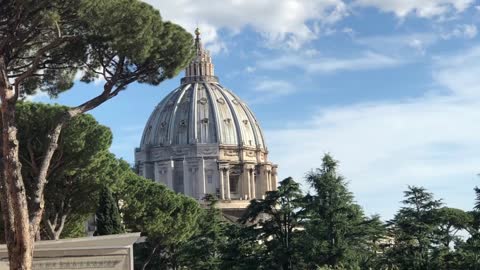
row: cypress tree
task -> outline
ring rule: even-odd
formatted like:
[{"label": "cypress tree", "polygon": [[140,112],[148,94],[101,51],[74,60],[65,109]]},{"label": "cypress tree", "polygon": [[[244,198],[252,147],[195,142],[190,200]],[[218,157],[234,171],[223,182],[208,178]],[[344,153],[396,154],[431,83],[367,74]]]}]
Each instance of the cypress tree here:
[{"label": "cypress tree", "polygon": [[100,192],[99,205],[96,212],[96,217],[97,229],[94,235],[107,235],[123,233],[124,231],[121,221],[121,219],[117,205],[109,188],[104,186]]}]

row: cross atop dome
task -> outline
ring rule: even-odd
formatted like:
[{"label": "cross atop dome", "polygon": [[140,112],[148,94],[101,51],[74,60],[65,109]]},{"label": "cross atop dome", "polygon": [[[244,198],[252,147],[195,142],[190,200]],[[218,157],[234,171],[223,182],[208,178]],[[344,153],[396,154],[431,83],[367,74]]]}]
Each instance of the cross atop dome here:
[{"label": "cross atop dome", "polygon": [[218,82],[218,78],[214,74],[214,68],[209,51],[205,50],[201,42],[200,33],[201,35],[199,28],[195,28],[195,55],[192,61],[187,67],[185,71],[185,77],[181,81],[182,84],[194,82]]}]

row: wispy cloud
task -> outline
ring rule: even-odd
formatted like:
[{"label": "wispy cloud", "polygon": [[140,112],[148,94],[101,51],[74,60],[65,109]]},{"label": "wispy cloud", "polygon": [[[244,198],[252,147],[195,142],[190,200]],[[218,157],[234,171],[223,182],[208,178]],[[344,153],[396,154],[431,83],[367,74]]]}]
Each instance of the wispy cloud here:
[{"label": "wispy cloud", "polygon": [[[480,118],[480,46],[458,55],[442,56],[434,63],[433,81],[439,91],[430,91],[420,98],[370,103],[353,104],[348,106],[324,108],[319,110],[304,122],[289,128],[270,130],[266,132],[272,160],[281,164],[280,172],[282,176],[292,175],[298,179],[302,178],[305,172],[319,164],[323,153],[330,152],[341,161],[342,171],[351,181],[351,185],[359,200],[370,212],[377,212],[388,218],[397,210],[401,194],[408,184],[424,185],[445,199],[451,206],[469,209],[473,200],[472,188],[477,184],[476,175],[480,169],[480,144],[478,119]],[[379,205],[374,202],[377,196],[386,196]]]},{"label": "wispy cloud", "polygon": [[441,16],[445,16],[456,13],[463,12],[476,2],[473,0],[387,0],[389,1],[381,0],[357,0],[352,3],[358,6],[368,6],[375,7],[385,12],[390,12],[399,17],[405,17],[409,15],[414,15],[419,17],[428,18]]},{"label": "wispy cloud", "polygon": [[257,92],[266,94],[283,95],[289,94],[293,92],[294,88],[292,84],[286,81],[282,80],[262,80],[255,86],[254,90]]},{"label": "wispy cloud", "polygon": [[296,54],[283,55],[277,58],[258,61],[258,67],[265,69],[274,70],[289,68],[297,68],[310,73],[329,73],[339,71],[346,71],[367,70],[393,67],[401,65],[406,61],[385,55],[368,51],[357,56],[349,58],[317,57],[310,57],[306,55]]}]

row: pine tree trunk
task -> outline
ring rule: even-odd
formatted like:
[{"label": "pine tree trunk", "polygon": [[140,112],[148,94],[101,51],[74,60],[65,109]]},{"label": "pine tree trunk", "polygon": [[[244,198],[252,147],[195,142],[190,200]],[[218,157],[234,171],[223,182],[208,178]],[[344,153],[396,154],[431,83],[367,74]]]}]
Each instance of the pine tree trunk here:
[{"label": "pine tree trunk", "polygon": [[0,96],[1,100],[2,130],[2,185],[1,189],[2,205],[2,210],[4,210],[4,221],[6,229],[7,246],[9,253],[10,270],[30,270],[32,266],[34,234],[31,233],[28,210],[26,192],[21,173],[21,164],[19,160],[19,144],[17,138],[17,128],[15,119],[16,101],[15,90],[9,85],[4,57],[0,57]]}]

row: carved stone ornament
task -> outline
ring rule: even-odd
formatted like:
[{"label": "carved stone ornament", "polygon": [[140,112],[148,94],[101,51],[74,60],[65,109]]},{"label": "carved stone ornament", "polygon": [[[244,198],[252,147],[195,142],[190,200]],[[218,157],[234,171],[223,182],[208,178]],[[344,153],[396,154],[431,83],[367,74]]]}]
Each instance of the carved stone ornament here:
[{"label": "carved stone ornament", "polygon": [[187,155],[189,152],[189,148],[177,148],[179,149],[174,149],[173,152],[175,155],[179,156],[183,155]]},{"label": "carved stone ornament", "polygon": [[237,99],[233,99],[232,102],[233,104],[238,105],[239,103]]},{"label": "carved stone ornament", "polygon": [[202,155],[211,155],[216,153],[216,150],[212,148],[206,148],[200,151],[201,156]]},{"label": "carved stone ornament", "polygon": [[208,101],[207,98],[203,97],[199,99],[198,102],[199,104],[203,105],[207,104]]},{"label": "carved stone ornament", "polygon": [[234,150],[226,150],[225,153],[226,156],[237,156],[238,154],[238,152]]}]

